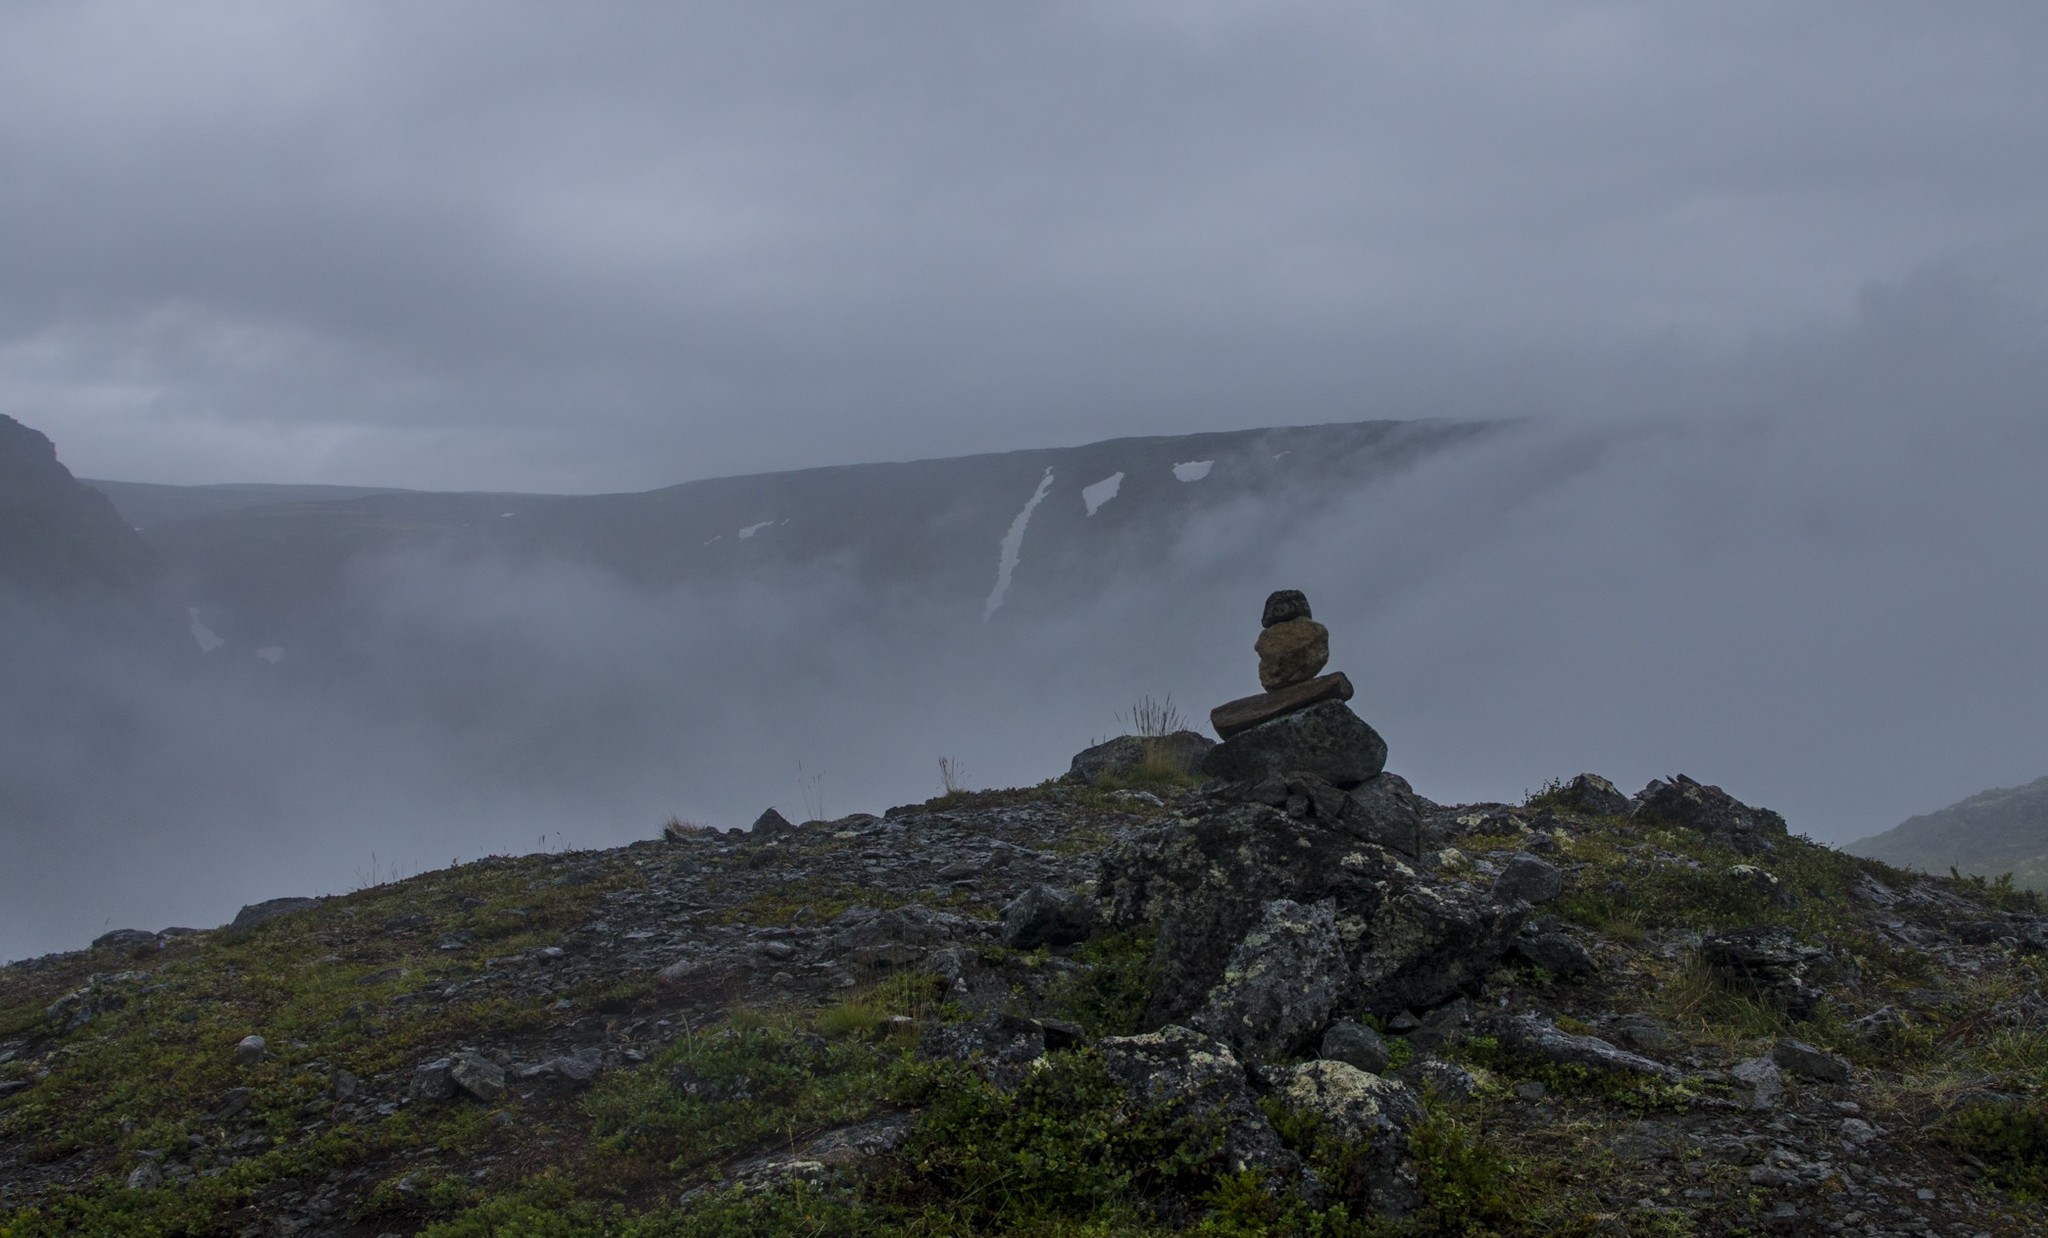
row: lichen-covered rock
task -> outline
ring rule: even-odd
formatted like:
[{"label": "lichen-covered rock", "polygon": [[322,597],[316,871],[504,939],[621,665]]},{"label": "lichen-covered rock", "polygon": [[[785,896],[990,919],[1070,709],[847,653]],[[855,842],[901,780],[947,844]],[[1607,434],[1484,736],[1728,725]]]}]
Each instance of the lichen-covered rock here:
[{"label": "lichen-covered rock", "polygon": [[1190,1025],[1230,1044],[1242,1059],[1258,1061],[1289,1055],[1307,1046],[1326,1023],[1347,987],[1346,960],[1335,926],[1335,900],[1327,898],[1309,907],[1283,898],[1266,903],[1262,917],[1232,951],[1221,978]]},{"label": "lichen-covered rock", "polygon": [[1425,1117],[1423,1106],[1411,1088],[1341,1061],[1317,1060],[1267,1073],[1276,1097],[1290,1109],[1319,1118],[1323,1131],[1352,1150],[1351,1164],[1359,1179],[1355,1183],[1328,1184],[1349,1195],[1362,1194],[1377,1211],[1396,1215],[1411,1210],[1420,1200],[1416,1172],[1408,1153],[1408,1136]]},{"label": "lichen-covered rock", "polygon": [[1386,900],[1370,918],[1361,947],[1355,954],[1356,977],[1367,1011],[1388,1016],[1404,1009],[1433,1007],[1477,983],[1504,955],[1528,916],[1527,904],[1499,901],[1469,886],[1458,884],[1431,885],[1416,882]]},{"label": "lichen-covered rock", "polygon": [[1321,673],[1329,658],[1328,630],[1323,625],[1309,618],[1297,618],[1272,625],[1263,629],[1255,644],[1259,660],[1259,675],[1262,686],[1269,691],[1307,682]]},{"label": "lichen-covered rock", "polygon": [[1186,821],[1143,828],[1116,839],[1103,851],[1097,892],[1112,927],[1157,926],[1153,990],[1141,1024],[1149,1029],[1187,1021],[1219,983],[1232,953],[1275,898],[1310,904],[1334,899],[1336,929],[1348,952],[1386,896],[1389,879],[1399,880],[1400,860],[1386,849],[1357,841],[1332,822],[1318,817],[1290,818],[1284,811],[1254,802],[1210,801],[1197,806]]},{"label": "lichen-covered rock", "polygon": [[1128,1037],[1104,1038],[1094,1047],[1109,1075],[1134,1103],[1152,1107],[1172,1107],[1188,1122],[1213,1126],[1220,1137],[1223,1165],[1231,1174],[1257,1170],[1276,1186],[1301,1175],[1301,1160],[1287,1149],[1257,1103],[1243,1064],[1225,1043],[1182,1026],[1170,1025],[1159,1030]]},{"label": "lichen-covered rock", "polygon": [[1633,807],[1631,800],[1606,778],[1591,773],[1581,773],[1546,797],[1548,802],[1559,808],[1595,817],[1627,816]]},{"label": "lichen-covered rock", "polygon": [[1092,900],[1075,891],[1036,883],[1003,908],[1001,915],[1001,940],[1010,949],[1029,950],[1044,946],[1067,946],[1086,940],[1094,928],[1097,916]]},{"label": "lichen-covered rock", "polygon": [[1633,816],[1644,822],[1677,826],[1697,831],[1746,855],[1772,850],[1788,833],[1785,819],[1776,812],[1743,804],[1716,786],[1707,786],[1681,774],[1670,780],[1654,780],[1638,794]]},{"label": "lichen-covered rock", "polygon": [[1238,732],[1206,753],[1201,769],[1212,777],[1232,781],[1252,780],[1298,772],[1313,774],[1341,788],[1352,788],[1383,771],[1388,751],[1384,739],[1342,701],[1327,700]]}]

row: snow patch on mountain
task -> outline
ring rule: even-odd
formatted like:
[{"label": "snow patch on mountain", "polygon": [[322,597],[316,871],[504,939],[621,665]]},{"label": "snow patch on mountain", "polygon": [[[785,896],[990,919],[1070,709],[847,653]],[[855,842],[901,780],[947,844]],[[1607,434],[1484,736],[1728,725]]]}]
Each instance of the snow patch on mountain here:
[{"label": "snow patch on mountain", "polygon": [[1000,544],[997,580],[985,604],[984,623],[988,620],[1003,603],[1010,585],[1013,573],[1020,557],[1021,546],[1027,526],[1035,509],[1045,498],[1053,482],[1054,470],[1048,467],[1030,498],[1012,522]]},{"label": "snow patch on mountain", "polygon": [[1208,476],[1215,462],[1215,460],[1192,461],[1177,463],[1171,468],[1176,479],[1184,483],[1198,481]]},{"label": "snow patch on mountain", "polygon": [[1088,516],[1092,516],[1101,506],[1117,496],[1125,474],[1122,470],[1110,476],[1083,488],[1082,495]]}]

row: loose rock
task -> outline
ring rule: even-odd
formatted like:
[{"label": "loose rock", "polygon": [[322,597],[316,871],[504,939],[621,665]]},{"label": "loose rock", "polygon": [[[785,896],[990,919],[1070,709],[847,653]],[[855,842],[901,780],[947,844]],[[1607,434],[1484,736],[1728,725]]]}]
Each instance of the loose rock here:
[{"label": "loose rock", "polygon": [[1011,949],[1028,950],[1043,946],[1066,946],[1086,941],[1096,923],[1096,911],[1091,900],[1074,891],[1036,884],[1003,908],[1001,919],[1003,944]]}]

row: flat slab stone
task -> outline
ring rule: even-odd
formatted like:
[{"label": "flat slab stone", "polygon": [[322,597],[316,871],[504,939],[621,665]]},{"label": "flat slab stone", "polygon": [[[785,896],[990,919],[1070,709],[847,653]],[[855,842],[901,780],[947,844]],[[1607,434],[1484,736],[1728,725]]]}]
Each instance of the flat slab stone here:
[{"label": "flat slab stone", "polygon": [[1308,773],[1346,791],[1383,772],[1387,755],[1386,742],[1342,701],[1330,698],[1237,732],[1207,752],[1202,761],[1203,773],[1232,782]]},{"label": "flat slab stone", "polygon": [[1230,701],[1213,709],[1210,715],[1212,725],[1220,737],[1225,739],[1255,726],[1326,700],[1347,701],[1353,697],[1353,687],[1344,672],[1332,672],[1291,686]]}]

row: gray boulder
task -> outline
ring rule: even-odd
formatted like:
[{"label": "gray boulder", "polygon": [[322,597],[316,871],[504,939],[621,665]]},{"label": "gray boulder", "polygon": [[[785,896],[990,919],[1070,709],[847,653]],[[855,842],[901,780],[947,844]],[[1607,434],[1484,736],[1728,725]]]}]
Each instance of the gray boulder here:
[{"label": "gray boulder", "polygon": [[91,942],[91,949],[105,949],[120,953],[134,954],[157,949],[161,944],[157,935],[146,931],[133,929],[117,929],[101,935]]},{"label": "gray boulder", "polygon": [[1532,854],[1521,852],[1512,857],[1494,882],[1493,891],[1495,897],[1503,899],[1518,899],[1533,906],[1543,905],[1554,900],[1562,893],[1563,875],[1554,865]]},{"label": "gray boulder", "polygon": [[504,1069],[473,1051],[454,1054],[450,1063],[448,1075],[451,1084],[461,1092],[477,1100],[489,1103],[503,1099],[507,1093]]},{"label": "gray boulder", "polygon": [[826,945],[831,956],[868,967],[907,967],[922,962],[936,948],[961,941],[986,937],[990,924],[912,904],[900,908],[883,911],[870,907],[850,908],[832,921],[833,932]]},{"label": "gray boulder", "polygon": [[1340,819],[1341,827],[1352,836],[1390,848],[1410,857],[1418,855],[1423,848],[1423,819],[1420,799],[1405,778],[1390,772],[1383,772],[1350,789],[1348,807]]},{"label": "gray boulder", "polygon": [[1596,967],[1590,953],[1582,944],[1565,932],[1553,928],[1533,930],[1526,929],[1513,940],[1507,953],[1509,960],[1540,969],[1560,979],[1572,979],[1592,973]]},{"label": "gray boulder", "polygon": [[1341,788],[1352,788],[1382,772],[1387,758],[1386,742],[1342,701],[1327,700],[1240,731],[1208,751],[1202,760],[1201,772],[1226,781],[1249,781],[1297,772],[1311,773]]},{"label": "gray boulder", "polygon": [[1746,855],[1775,849],[1776,842],[1788,836],[1785,818],[1773,811],[1745,805],[1717,787],[1701,784],[1681,774],[1670,780],[1654,780],[1639,793],[1633,815],[1638,821],[1689,828]]},{"label": "gray boulder", "polygon": [[1318,1052],[1320,1058],[1348,1063],[1360,1070],[1376,1074],[1383,1073],[1391,1060],[1391,1051],[1384,1038],[1370,1027],[1352,1020],[1344,1020],[1333,1024],[1323,1037]]},{"label": "gray boulder", "polygon": [[1062,781],[1081,784],[1132,779],[1148,768],[1160,768],[1190,775],[1200,769],[1206,753],[1216,746],[1214,741],[1194,731],[1180,730],[1164,736],[1120,736],[1090,747],[1075,755]]},{"label": "gray boulder", "polygon": [[1598,775],[1583,773],[1546,797],[1548,803],[1563,809],[1595,817],[1627,816],[1633,807],[1631,800],[1610,781]]},{"label": "gray boulder", "polygon": [[1268,901],[1262,916],[1232,951],[1219,984],[1211,990],[1204,1005],[1190,1020],[1191,1026],[1229,1043],[1241,1059],[1261,1061],[1289,1055],[1305,1047],[1328,1020],[1348,985],[1344,950],[1336,932],[1334,898],[1305,907],[1288,899]]},{"label": "gray boulder", "polygon": [[1748,1107],[1757,1110],[1769,1110],[1777,1104],[1783,1093],[1783,1081],[1781,1069],[1772,1058],[1758,1057],[1742,1061],[1731,1069],[1730,1074],[1735,1083],[1748,1091]]},{"label": "gray boulder", "polygon": [[1818,1082],[1841,1085],[1849,1083],[1851,1064],[1844,1058],[1830,1054],[1808,1043],[1789,1036],[1779,1036],[1774,1047],[1772,1058],[1782,1069],[1800,1077]]},{"label": "gray boulder", "polygon": [[1043,946],[1066,946],[1085,941],[1093,930],[1097,916],[1092,900],[1075,891],[1036,883],[1004,907],[1001,913],[1001,933],[1003,944],[1011,949],[1028,950]]},{"label": "gray boulder", "polygon": [[1368,922],[1356,961],[1356,978],[1367,1012],[1383,1016],[1440,1005],[1462,991],[1471,989],[1502,959],[1527,918],[1527,905],[1500,901],[1465,885],[1435,886],[1417,883],[1388,897]]},{"label": "gray boulder", "polygon": [[1600,1038],[1563,1032],[1547,1019],[1534,1015],[1519,1015],[1500,1024],[1499,1040],[1507,1047],[1550,1061],[1578,1065],[1603,1072],[1642,1074],[1676,1084],[1683,1077],[1680,1071],[1643,1056],[1624,1050]]},{"label": "gray boulder", "polygon": [[1313,1115],[1327,1134],[1359,1154],[1350,1162],[1355,1181],[1328,1184],[1345,1197],[1364,1200],[1383,1214],[1400,1215],[1421,1202],[1416,1171],[1408,1156],[1409,1135],[1425,1118],[1423,1106],[1411,1088],[1341,1061],[1317,1060],[1267,1073],[1275,1097],[1296,1113]]},{"label": "gray boulder", "polygon": [[793,832],[797,828],[774,808],[770,807],[761,813],[752,824],[749,833],[750,840],[758,842],[766,842]]},{"label": "gray boulder", "polygon": [[456,1089],[451,1075],[452,1059],[444,1057],[423,1063],[415,1068],[410,1081],[408,1092],[409,1099],[415,1103],[439,1103],[453,1099]]},{"label": "gray boulder", "polygon": [[229,926],[232,932],[244,932],[281,917],[318,907],[321,900],[316,898],[296,897],[283,897],[243,906]]}]

